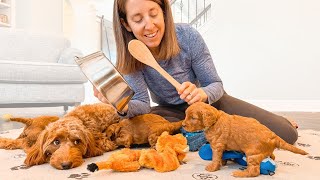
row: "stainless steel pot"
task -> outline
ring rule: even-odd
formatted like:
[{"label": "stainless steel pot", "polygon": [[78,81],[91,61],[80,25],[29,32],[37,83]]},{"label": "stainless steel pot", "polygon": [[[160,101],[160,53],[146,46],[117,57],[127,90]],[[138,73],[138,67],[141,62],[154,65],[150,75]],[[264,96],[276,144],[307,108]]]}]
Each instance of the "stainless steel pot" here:
[{"label": "stainless steel pot", "polygon": [[106,56],[100,51],[95,53],[94,53],[84,57],[74,59],[79,66],[82,71],[89,80],[97,89],[117,110],[120,114],[124,108],[128,103],[133,96],[134,92],[130,87],[122,76],[116,68]]}]

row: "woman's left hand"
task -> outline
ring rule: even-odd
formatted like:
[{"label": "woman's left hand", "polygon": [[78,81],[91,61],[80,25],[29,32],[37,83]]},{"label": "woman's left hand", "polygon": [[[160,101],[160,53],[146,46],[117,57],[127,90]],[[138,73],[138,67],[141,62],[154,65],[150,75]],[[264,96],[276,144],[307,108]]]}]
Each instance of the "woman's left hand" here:
[{"label": "woman's left hand", "polygon": [[187,102],[190,105],[196,102],[206,102],[208,97],[206,93],[204,92],[202,88],[197,88],[196,85],[188,81],[182,83],[179,89],[177,89],[178,93],[180,96],[180,98]]}]

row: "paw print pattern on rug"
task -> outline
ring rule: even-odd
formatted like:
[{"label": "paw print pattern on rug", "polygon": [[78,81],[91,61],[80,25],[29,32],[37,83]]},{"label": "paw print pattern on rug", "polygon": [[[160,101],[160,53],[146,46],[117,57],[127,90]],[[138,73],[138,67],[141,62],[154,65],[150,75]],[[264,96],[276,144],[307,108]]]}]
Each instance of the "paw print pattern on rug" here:
[{"label": "paw print pattern on rug", "polygon": [[301,166],[299,164],[292,162],[285,162],[281,161],[277,161],[275,162],[281,164],[279,165],[289,166],[296,167],[297,166]]},{"label": "paw print pattern on rug", "polygon": [[320,134],[315,132],[311,132],[313,133],[310,133],[310,135],[320,136]]},{"label": "paw print pattern on rug", "polygon": [[310,144],[298,143],[297,142],[298,146],[306,147],[310,147],[311,145]]},{"label": "paw print pattern on rug", "polygon": [[27,167],[27,166],[23,164],[24,165],[15,166],[11,168],[9,168],[13,171],[24,169],[28,169],[31,167]]},{"label": "paw print pattern on rug", "polygon": [[320,156],[308,156],[309,159],[318,160],[320,160]]},{"label": "paw print pattern on rug", "polygon": [[206,173],[195,173],[191,176],[195,179],[198,180],[211,180],[218,179],[218,176],[212,174]]},{"label": "paw print pattern on rug", "polygon": [[16,154],[16,156],[15,154],[13,158],[18,159],[27,157],[26,156],[26,154]]},{"label": "paw print pattern on rug", "polygon": [[77,179],[81,180],[85,178],[87,178],[91,175],[88,173],[82,173],[80,174],[72,174],[67,178]]}]

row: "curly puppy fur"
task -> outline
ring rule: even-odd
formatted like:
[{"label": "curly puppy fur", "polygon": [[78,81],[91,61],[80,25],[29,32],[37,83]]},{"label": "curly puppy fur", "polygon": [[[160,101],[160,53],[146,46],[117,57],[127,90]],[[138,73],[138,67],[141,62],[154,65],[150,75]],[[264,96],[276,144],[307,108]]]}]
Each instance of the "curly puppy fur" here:
[{"label": "curly puppy fur", "polygon": [[15,139],[5,138],[0,138],[0,148],[9,150],[10,149],[22,149],[26,151],[33,145],[34,145],[39,135],[45,128],[48,124],[56,121],[60,118],[57,116],[41,116],[33,118],[13,117],[8,120],[18,122],[25,124],[24,130],[23,131],[19,136],[19,137]]},{"label": "curly puppy fur", "polygon": [[149,143],[150,147],[154,147],[156,143],[158,138],[162,132],[167,131],[171,134],[178,132],[182,125],[182,121],[176,122],[170,122],[162,117],[158,115],[154,114],[145,114],[134,117],[130,119],[124,119],[117,123],[110,126],[107,130],[107,135],[110,139],[114,141],[117,146],[123,146],[127,148],[134,144],[144,144]]},{"label": "curly puppy fur", "polygon": [[83,162],[83,158],[98,156],[107,151],[113,150],[116,148],[115,144],[106,137],[105,130],[112,124],[117,123],[120,119],[115,110],[112,106],[100,103],[98,104],[78,106],[73,110],[57,121],[49,124],[40,134],[36,142],[27,152],[27,156],[24,163],[28,166],[39,165],[48,162],[54,167],[58,169],[68,169],[80,166]]},{"label": "curly puppy fur", "polygon": [[260,123],[255,119],[236,115],[230,115],[213,107],[205,103],[199,102],[193,104],[186,109],[186,117],[183,123],[184,130],[192,132],[205,129],[206,138],[210,144],[214,155],[212,158],[212,162],[206,168],[207,171],[215,171],[219,170],[222,163],[222,155],[225,150],[230,150],[244,152],[246,155],[248,166],[246,170],[242,171],[241,170],[233,172],[233,176],[238,177],[254,177],[260,175],[260,164],[262,160],[269,156],[274,158],[273,152],[275,148],[278,148],[290,151],[294,153],[305,155],[308,153],[287,143],[265,126]]}]

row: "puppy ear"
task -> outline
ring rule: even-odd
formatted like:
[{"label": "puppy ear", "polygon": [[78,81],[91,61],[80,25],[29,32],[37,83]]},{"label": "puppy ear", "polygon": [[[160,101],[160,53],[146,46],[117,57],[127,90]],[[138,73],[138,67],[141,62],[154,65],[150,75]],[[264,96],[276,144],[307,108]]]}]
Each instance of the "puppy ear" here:
[{"label": "puppy ear", "polygon": [[29,166],[38,165],[46,163],[46,158],[44,155],[43,150],[43,146],[46,141],[46,140],[48,136],[48,132],[47,130],[43,130],[39,136],[36,142],[31,148],[27,150],[27,156],[24,162],[27,166]]},{"label": "puppy ear", "polygon": [[216,123],[217,119],[217,115],[218,111],[213,107],[211,105],[205,104],[202,111],[202,122],[204,126],[205,127],[209,127]]},{"label": "puppy ear", "polygon": [[87,149],[85,154],[84,157],[93,157],[101,155],[104,153],[103,149],[98,147],[99,146],[96,142],[92,133],[88,131],[86,131],[86,137]]},{"label": "puppy ear", "polygon": [[109,126],[106,131],[106,136],[109,140],[114,141],[117,137],[117,136],[119,133],[121,129],[121,126],[118,124],[113,124]]}]

